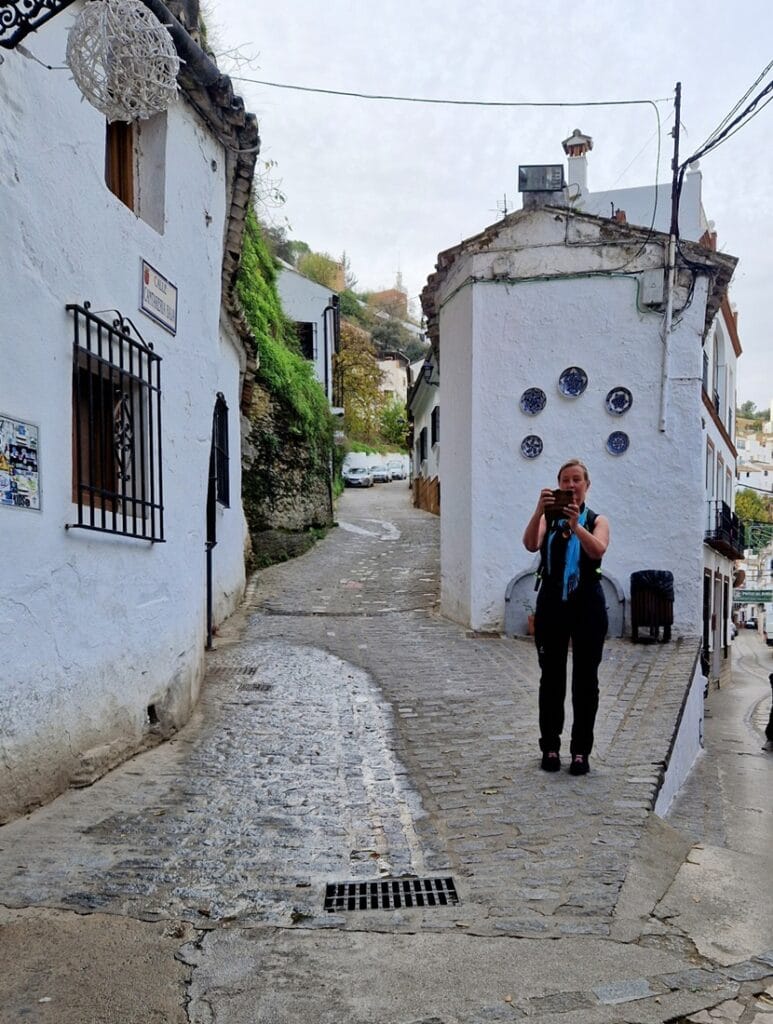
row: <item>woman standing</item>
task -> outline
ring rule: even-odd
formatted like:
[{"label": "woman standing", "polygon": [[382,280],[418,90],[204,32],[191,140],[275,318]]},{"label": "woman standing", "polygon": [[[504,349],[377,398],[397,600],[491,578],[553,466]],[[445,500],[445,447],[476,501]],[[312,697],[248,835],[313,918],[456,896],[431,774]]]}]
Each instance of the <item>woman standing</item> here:
[{"label": "woman standing", "polygon": [[529,552],[541,551],[540,588],[536,604],[535,639],[541,671],[539,694],[539,723],[543,770],[554,772],[561,768],[559,753],[564,722],[568,645],[572,642],[572,690],[573,722],[570,746],[571,761],[569,770],[572,775],[587,775],[598,702],[598,671],[608,624],[607,612],[600,577],[601,560],[609,544],[609,523],[605,516],[594,513],[584,502],[590,483],[588,468],[578,459],[571,459],[561,466],[558,475],[559,494],[550,489],[542,490],[535,510],[524,531],[523,544]]}]

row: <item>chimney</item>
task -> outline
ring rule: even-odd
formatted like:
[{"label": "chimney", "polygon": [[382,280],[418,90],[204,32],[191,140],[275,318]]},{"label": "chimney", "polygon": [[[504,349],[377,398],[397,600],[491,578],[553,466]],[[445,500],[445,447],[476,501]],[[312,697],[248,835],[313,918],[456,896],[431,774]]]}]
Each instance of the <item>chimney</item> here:
[{"label": "chimney", "polygon": [[568,158],[567,165],[567,187],[578,186],[580,197],[588,192],[587,181],[587,160],[586,155],[593,147],[593,141],[591,137],[583,134],[579,129],[575,129],[572,135],[561,143]]}]

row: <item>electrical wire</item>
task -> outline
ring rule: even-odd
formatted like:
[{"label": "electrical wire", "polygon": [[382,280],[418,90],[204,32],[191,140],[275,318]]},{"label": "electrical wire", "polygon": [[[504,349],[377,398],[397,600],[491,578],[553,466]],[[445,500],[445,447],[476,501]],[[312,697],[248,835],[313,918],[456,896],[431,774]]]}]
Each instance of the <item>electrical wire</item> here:
[{"label": "electrical wire", "polygon": [[744,101],[746,100],[753,90],[766,76],[773,66],[773,61],[771,61],[752,84],[743,96],[739,99],[731,110],[703,143],[701,148],[710,143],[717,134],[727,123],[736,112]]},{"label": "electrical wire", "polygon": [[602,101],[498,101],[466,100],[365,93],[356,91],[338,90],[262,80],[240,76],[229,76],[235,81],[239,81],[287,90],[372,100],[419,103],[424,104],[488,107],[582,107],[605,106],[647,105],[670,102],[670,98]]}]

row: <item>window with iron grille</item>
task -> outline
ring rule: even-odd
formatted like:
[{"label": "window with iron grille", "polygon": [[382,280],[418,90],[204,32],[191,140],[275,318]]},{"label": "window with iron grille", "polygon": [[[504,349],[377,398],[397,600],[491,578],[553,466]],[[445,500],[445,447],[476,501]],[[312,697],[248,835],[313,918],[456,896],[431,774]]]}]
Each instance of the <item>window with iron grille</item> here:
[{"label": "window with iron grille", "polygon": [[419,461],[422,462],[427,459],[427,428],[423,427],[420,432],[419,439]]},{"label": "window with iron grille", "polygon": [[432,411],[431,418],[431,445],[433,446],[439,443],[439,424],[440,410],[439,406],[435,406]]},{"label": "window with iron grille", "polygon": [[305,359],[312,361],[316,360],[317,350],[316,340],[317,326],[315,322],[296,322],[295,326],[299,340],[302,354]]},{"label": "window with iron grille", "polygon": [[145,343],[132,324],[118,313],[111,323],[90,311],[90,303],[66,305],[74,321],[72,394],[73,398],[72,448],[73,473],[73,500],[77,507],[77,521],[68,526],[156,542],[164,541],[161,445],[161,414],[160,357]]},{"label": "window with iron grille", "polygon": [[213,420],[212,451],[216,501],[225,507],[230,507],[229,449],[228,442],[228,407],[222,393],[218,393],[214,411]]}]

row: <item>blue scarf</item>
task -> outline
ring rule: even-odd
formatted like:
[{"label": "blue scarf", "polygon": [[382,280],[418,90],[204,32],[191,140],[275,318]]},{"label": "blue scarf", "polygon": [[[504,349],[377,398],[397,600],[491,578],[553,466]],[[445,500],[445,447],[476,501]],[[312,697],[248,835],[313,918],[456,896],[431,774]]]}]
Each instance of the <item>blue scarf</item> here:
[{"label": "blue scarf", "polygon": [[[563,581],[562,601],[566,601],[571,593],[577,588],[580,578],[580,560],[581,546],[578,538],[575,533],[571,533],[566,548]],[[553,535],[549,540],[547,547],[547,571],[549,577],[551,570],[551,548],[558,535],[564,530],[568,528],[568,519],[561,519],[556,521],[552,531]],[[579,525],[584,526],[587,518],[587,509],[584,505],[577,521]]]}]

